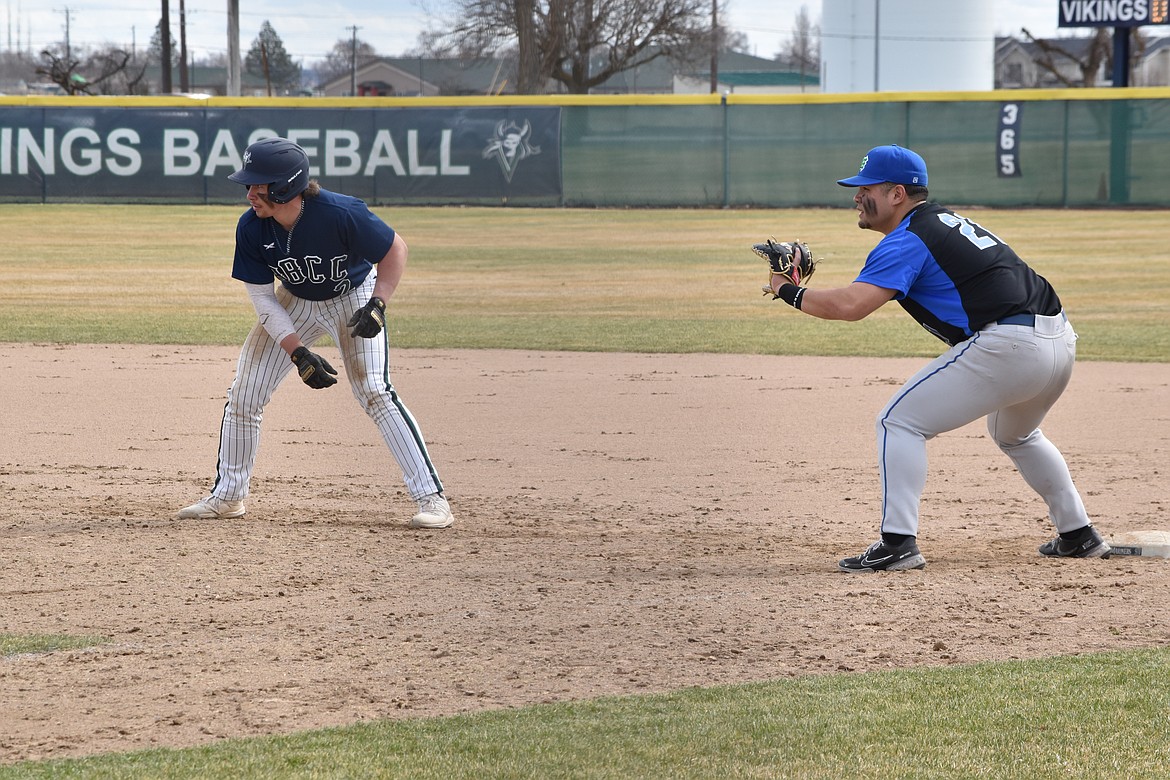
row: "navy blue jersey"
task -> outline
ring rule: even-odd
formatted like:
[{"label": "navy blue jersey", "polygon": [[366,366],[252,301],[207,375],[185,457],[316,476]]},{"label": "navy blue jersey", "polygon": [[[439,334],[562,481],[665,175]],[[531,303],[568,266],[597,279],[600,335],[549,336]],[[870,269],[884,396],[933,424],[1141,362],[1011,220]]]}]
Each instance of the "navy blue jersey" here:
[{"label": "navy blue jersey", "polygon": [[925,202],[917,207],[871,251],[856,280],[896,291],[895,299],[918,323],[951,346],[971,337],[975,332],[1004,317],[1024,313],[1052,316],[1061,312],[1061,302],[1050,284],[1030,267],[1003,241],[977,224],[937,204]]},{"label": "navy blue jersey", "polygon": [[369,274],[373,265],[383,259],[395,239],[395,231],[371,212],[362,200],[321,189],[318,195],[304,198],[304,211],[290,233],[273,218],[259,219],[251,208],[241,216],[237,226],[233,278],[252,284],[269,284],[279,278],[284,287],[300,298],[320,301],[338,297],[361,285]]}]

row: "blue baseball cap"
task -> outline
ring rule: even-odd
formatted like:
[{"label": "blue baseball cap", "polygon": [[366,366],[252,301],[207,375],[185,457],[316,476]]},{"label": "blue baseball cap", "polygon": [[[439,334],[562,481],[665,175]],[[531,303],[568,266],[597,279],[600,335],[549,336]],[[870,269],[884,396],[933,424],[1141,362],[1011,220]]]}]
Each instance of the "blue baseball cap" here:
[{"label": "blue baseball cap", "polygon": [[872,148],[864,158],[858,174],[849,178],[838,180],[839,185],[849,187],[868,186],[888,182],[897,184],[926,186],[928,181],[926,164],[922,157],[909,149],[894,145],[887,145]]}]

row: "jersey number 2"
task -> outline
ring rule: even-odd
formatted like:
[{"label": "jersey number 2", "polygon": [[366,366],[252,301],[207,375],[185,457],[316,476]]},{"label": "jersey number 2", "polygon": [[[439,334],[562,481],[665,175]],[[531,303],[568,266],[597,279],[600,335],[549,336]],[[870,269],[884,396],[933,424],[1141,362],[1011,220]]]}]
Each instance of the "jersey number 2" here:
[{"label": "jersey number 2", "polygon": [[996,237],[989,233],[984,236],[977,236],[975,230],[975,225],[967,219],[953,214],[938,214],[939,220],[951,228],[958,227],[961,234],[969,241],[981,250],[989,248],[999,243]]}]

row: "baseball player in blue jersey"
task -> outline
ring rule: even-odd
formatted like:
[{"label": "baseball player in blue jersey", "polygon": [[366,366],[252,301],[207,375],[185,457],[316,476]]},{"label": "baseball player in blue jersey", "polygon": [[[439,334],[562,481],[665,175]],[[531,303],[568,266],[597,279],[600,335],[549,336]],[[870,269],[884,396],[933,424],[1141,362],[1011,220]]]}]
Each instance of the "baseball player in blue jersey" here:
[{"label": "baseball player in blue jersey", "polygon": [[926,561],[918,549],[919,505],[927,474],[926,441],[985,416],[990,436],[1016,467],[1027,484],[1044,499],[1058,536],[1038,548],[1041,555],[1080,558],[1108,557],[1111,549],[1092,525],[1061,453],[1037,427],[1064,391],[1073,369],[1076,337],[1054,289],[997,236],[968,219],[927,200],[927,167],[921,155],[893,144],[872,149],[864,159],[858,174],[837,183],[854,189],[859,227],[884,234],[850,286],[830,289],[804,288],[773,274],[772,293],[805,313],[828,320],[858,321],[893,299],[927,330],[949,345],[949,349],[913,376],[896,392],[876,419],[877,449],[882,494],[880,538],[859,555],[840,560],[839,569],[848,573],[924,568]]},{"label": "baseball player in blue jersey", "polygon": [[398,396],[390,380],[385,308],[402,276],[409,252],[403,237],[372,213],[361,200],[322,189],[309,175],[309,160],[301,146],[280,137],[251,143],[243,155],[243,167],[227,178],[245,186],[250,207],[238,220],[232,277],[244,283],[259,318],[244,342],[221,425],[216,479],[208,496],[178,512],[180,518],[233,518],[243,516],[259,441],[262,412],[276,388],[293,367],[308,387],[323,390],[335,384],[337,372],[323,356],[309,350],[325,334],[337,344],[353,395],[376,425],[402,471],[406,488],[419,507],[409,523],[412,527],[437,529],[452,526],[454,519],[416,421]]}]

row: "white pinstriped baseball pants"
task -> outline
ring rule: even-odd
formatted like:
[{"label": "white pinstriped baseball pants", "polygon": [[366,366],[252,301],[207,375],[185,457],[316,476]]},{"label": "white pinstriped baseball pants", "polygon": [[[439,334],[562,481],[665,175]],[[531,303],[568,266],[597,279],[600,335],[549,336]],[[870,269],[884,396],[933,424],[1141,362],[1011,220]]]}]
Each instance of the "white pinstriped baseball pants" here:
[{"label": "white pinstriped baseball pants", "polygon": [[[360,288],[328,301],[312,301],[296,297],[277,284],[277,299],[288,312],[302,342],[309,347],[326,335],[331,336],[341,352],[344,371],[356,400],[376,425],[402,471],[402,477],[409,494],[416,500],[443,489],[416,421],[397,395],[389,376],[388,336],[385,328],[374,339],[351,338],[346,322],[371,297],[375,281],[373,273]],[[247,496],[259,444],[262,412],[280,383],[294,366],[285,352],[272,338],[258,322],[248,335],[241,350],[235,378],[228,393],[220,435],[216,480],[210,493],[223,500],[241,500]],[[328,392],[330,388],[308,392]]]},{"label": "white pinstriped baseball pants", "polygon": [[1063,314],[1052,317],[1037,317],[1035,326],[993,324],[939,356],[907,381],[879,414],[876,426],[882,495],[882,532],[918,535],[920,497],[927,478],[926,441],[986,416],[988,432],[997,445],[1010,458],[1027,484],[1046,501],[1050,518],[1058,532],[1072,531],[1090,522],[1064,458],[1038,427],[1068,385],[1074,364],[1076,335]]}]

